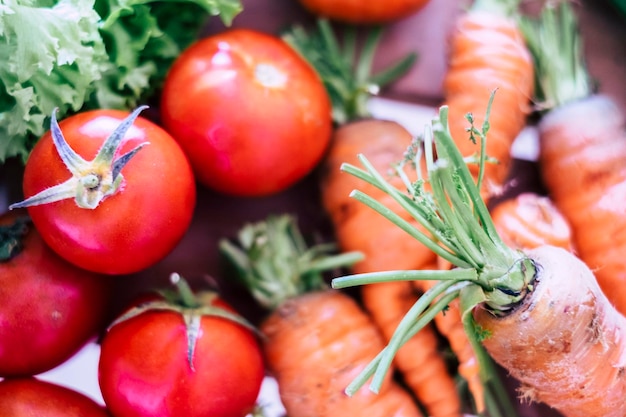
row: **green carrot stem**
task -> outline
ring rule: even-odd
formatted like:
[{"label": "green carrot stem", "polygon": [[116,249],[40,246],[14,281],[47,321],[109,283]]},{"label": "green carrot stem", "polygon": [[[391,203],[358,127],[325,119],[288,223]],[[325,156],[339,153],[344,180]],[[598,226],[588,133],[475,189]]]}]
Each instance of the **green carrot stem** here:
[{"label": "green carrot stem", "polygon": [[584,98],[593,93],[593,85],[585,63],[580,33],[576,16],[569,1],[560,1],[556,2],[546,2],[538,18],[525,17],[521,20],[520,25],[530,51],[535,62],[536,98],[540,110],[548,111],[569,102]]},{"label": "green carrot stem", "polygon": [[[452,281],[438,283],[430,290],[434,290],[431,295],[428,290],[411,308],[402,319],[389,342],[372,378],[372,387],[380,387],[382,384],[386,375],[391,367],[394,357],[403,344],[433,320],[435,316],[445,310],[450,302],[459,296],[458,290],[450,292],[445,291],[459,283]],[[423,298],[425,302],[420,302]]]},{"label": "green carrot stem", "polygon": [[[447,259],[447,255],[443,253],[439,253],[436,247],[438,240],[442,237],[441,231],[446,229],[446,225],[434,214],[434,210],[425,204],[421,205],[416,205],[413,198],[406,195],[389,184],[385,180],[367,160],[363,155],[358,155],[359,160],[367,170],[366,171],[344,162],[340,169],[377,187],[399,201],[403,209],[405,210],[426,229],[431,236],[423,233],[423,238],[432,242],[422,241],[429,248]],[[375,200],[358,190],[354,190],[350,196],[368,205],[376,210],[380,210],[388,211],[391,217],[395,214],[390,210]],[[398,222],[404,223],[404,230],[413,235],[413,231],[414,227],[397,215]],[[417,191],[418,186],[410,186],[406,189]],[[414,236],[419,240],[418,236]]]},{"label": "green carrot stem", "polygon": [[340,289],[356,286],[379,283],[398,281],[433,280],[444,281],[467,281],[478,282],[478,276],[474,268],[457,268],[450,270],[404,270],[375,272],[347,275],[333,279],[331,288]]},{"label": "green carrot stem", "polygon": [[[439,283],[424,294],[414,305],[400,323],[390,342],[357,376],[346,388],[345,391],[348,395],[352,395],[362,387],[371,377],[372,379],[369,389],[373,392],[378,393],[387,372],[398,349],[433,319],[435,315],[443,311],[452,299],[459,296],[456,292],[445,294],[446,290],[453,286],[457,282],[447,282],[445,283]],[[444,296],[435,303],[432,302],[444,293]]]},{"label": "green carrot stem", "polygon": [[[460,267],[471,267],[470,263],[465,262],[465,260],[455,255],[454,253],[439,245],[436,239],[426,234],[420,230],[390,209],[381,203],[367,195],[355,189],[351,194],[355,199],[364,203],[384,216],[396,225],[426,246],[428,248],[444,259]],[[417,221],[424,220],[424,225],[430,226],[432,223],[428,221],[417,213],[412,213]],[[438,230],[433,230],[434,233],[442,238],[442,233]]]}]

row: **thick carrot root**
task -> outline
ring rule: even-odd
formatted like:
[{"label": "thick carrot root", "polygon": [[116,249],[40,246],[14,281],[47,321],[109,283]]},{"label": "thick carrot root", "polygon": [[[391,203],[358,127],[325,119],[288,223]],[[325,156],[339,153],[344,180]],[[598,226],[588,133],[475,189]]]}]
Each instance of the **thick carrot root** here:
[{"label": "thick carrot root", "polygon": [[548,113],[540,124],[540,161],[543,180],[557,206],[569,221],[573,229],[574,241],[578,256],[593,270],[601,288],[622,314],[626,314],[626,228],[624,209],[626,202],[626,135],[624,116],[609,98],[602,96],[592,96],[586,99],[570,102]]},{"label": "thick carrot root", "polygon": [[533,289],[520,305],[508,314],[498,317],[483,309],[476,309],[475,320],[490,335],[482,342],[494,359],[511,372],[511,374],[525,385],[521,394],[527,399],[542,401],[555,408],[568,417],[622,417],[626,415],[626,318],[613,308],[600,289],[592,273],[586,265],[568,251],[550,246],[544,246],[526,252],[538,268]]},{"label": "thick carrot root", "polygon": [[[398,352],[395,358],[395,365],[402,374],[404,380],[431,417],[461,417],[461,403],[454,380],[449,373],[444,359],[438,350],[438,341],[435,331],[431,326],[427,326],[406,342]],[[397,326],[403,317],[419,297],[410,281],[396,281],[387,283],[374,284],[362,287],[361,293],[364,305],[382,332],[387,342],[390,340]]]},{"label": "thick carrot root", "polygon": [[419,410],[408,393],[389,377],[377,394],[364,387],[350,398],[343,392],[352,380],[384,346],[384,341],[378,329],[367,315],[352,298],[338,291],[317,291],[288,300],[272,313],[262,325],[261,330],[265,337],[264,347],[270,372],[277,378],[281,398],[289,415],[301,417],[348,416],[387,417],[420,416]]},{"label": "thick carrot root", "polygon": [[[509,173],[511,158],[510,150],[514,141],[526,123],[526,118],[531,110],[530,101],[533,91],[534,75],[532,58],[527,48],[523,37],[514,19],[508,17],[503,14],[480,10],[471,10],[459,18],[457,25],[451,36],[449,68],[444,80],[444,90],[445,98],[450,114],[449,120],[451,133],[459,149],[464,157],[480,154],[481,144],[469,141],[467,130],[471,125],[464,117],[470,112],[473,116],[477,127],[485,121],[483,112],[487,105],[491,91],[498,90],[490,117],[489,139],[486,144],[486,155],[497,160],[497,164],[486,164],[484,177],[486,189],[482,192],[486,199],[491,194],[499,191]],[[470,169],[474,175],[478,176],[478,165],[472,165]]]}]

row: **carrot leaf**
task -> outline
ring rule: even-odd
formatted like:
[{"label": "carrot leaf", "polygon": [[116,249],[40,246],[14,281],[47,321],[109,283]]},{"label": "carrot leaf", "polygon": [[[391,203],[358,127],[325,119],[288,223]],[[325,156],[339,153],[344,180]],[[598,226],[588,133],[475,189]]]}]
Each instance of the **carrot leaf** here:
[{"label": "carrot leaf", "polygon": [[568,102],[587,97],[592,93],[592,84],[584,60],[581,41],[576,16],[569,1],[560,1],[556,2],[546,2],[538,18],[524,16],[519,23],[535,63],[536,95],[538,110],[549,110]]},{"label": "carrot leaf", "polygon": [[[321,18],[316,21],[316,27],[308,32],[302,25],[295,25],[283,33],[282,38],[313,66],[322,80],[331,99],[333,108],[333,119],[337,125],[356,119],[370,116],[367,104],[370,97],[378,94],[380,90],[406,73],[413,65],[417,58],[416,53],[411,53],[389,66],[374,74],[372,70],[374,56],[383,34],[382,26],[369,27],[362,44],[355,26],[346,26],[334,28],[327,19]],[[341,43],[338,38],[339,28],[344,36]],[[359,51],[358,45],[362,45]]]}]

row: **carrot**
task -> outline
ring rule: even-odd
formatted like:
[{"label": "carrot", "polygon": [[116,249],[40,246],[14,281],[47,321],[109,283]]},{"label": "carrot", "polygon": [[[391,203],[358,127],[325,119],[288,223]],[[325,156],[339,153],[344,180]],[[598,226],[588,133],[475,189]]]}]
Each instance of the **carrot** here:
[{"label": "carrot", "polygon": [[547,5],[538,19],[529,18],[525,27],[528,41],[535,58],[539,88],[537,100],[538,106],[544,113],[539,124],[539,165],[543,181],[552,199],[571,225],[578,256],[594,270],[600,286],[622,314],[626,314],[626,220],[623,209],[626,194],[626,128],[624,115],[608,96],[593,93],[590,77],[585,67],[580,36],[574,11],[568,3],[562,2],[557,6]]},{"label": "carrot", "polygon": [[[482,150],[496,163],[488,163],[481,174],[477,164],[471,166],[471,171],[476,178],[484,178],[483,196],[487,199],[500,191],[510,171],[512,144],[526,124],[526,119],[531,110],[530,100],[533,93],[533,62],[513,12],[518,0],[476,0],[468,11],[460,15],[450,36],[448,67],[443,83],[445,102],[449,109],[450,129],[462,154],[467,157],[474,157]],[[465,119],[468,114],[476,125],[481,125],[485,117],[479,113],[487,107],[490,92],[498,88],[496,103],[489,118],[489,139],[484,148],[473,140],[468,140],[466,132],[473,125]]]},{"label": "carrot", "polygon": [[[452,270],[385,271],[350,275],[333,279],[332,284],[335,288],[389,281],[426,279],[438,282],[416,302],[402,320],[390,342],[346,390],[351,393],[371,378],[370,389],[376,391],[400,346],[428,323],[453,300],[458,299],[466,332],[475,345],[479,360],[484,361],[482,348],[522,383],[524,399],[544,402],[568,417],[622,417],[626,414],[626,319],[610,303],[600,289],[590,269],[571,252],[548,245],[526,251],[510,248],[500,239],[475,181],[448,128],[448,108],[444,105],[423,138],[424,155],[406,164],[405,173],[417,165],[425,165],[428,173],[427,181],[432,191],[425,190],[420,179],[405,193],[390,185],[362,154],[359,159],[362,167],[345,164],[343,170],[387,192],[437,238],[437,254],[455,266]],[[388,218],[400,227],[406,227],[406,223],[373,198],[354,190],[352,196]],[[432,242],[432,237],[413,227],[412,233],[417,240]],[[489,370],[482,362],[481,371]]]},{"label": "carrot", "polygon": [[549,197],[532,192],[525,192],[505,200],[496,205],[491,211],[491,216],[498,233],[507,246],[517,249],[530,249],[545,245],[550,245],[560,247],[570,251],[574,251],[572,232],[571,228],[567,220]]},{"label": "carrot", "polygon": [[[411,144],[412,136],[405,127],[396,122],[372,118],[367,108],[367,102],[373,91],[377,91],[400,72],[399,68],[407,68],[408,62],[402,62],[381,79],[371,75],[369,67],[381,30],[372,31],[355,65],[345,59],[355,57],[354,39],[347,38],[342,52],[327,21],[321,20],[318,24],[318,32],[311,35],[299,29],[287,35],[288,41],[310,60],[321,75],[333,100],[336,127],[330,148],[322,164],[320,185],[323,206],[333,225],[336,239],[342,251],[358,251],[364,254],[363,260],[352,265],[352,272],[370,272],[385,269],[391,265],[402,268],[418,268],[437,259],[434,252],[391,223],[368,208],[349,198],[348,193],[360,183],[354,177],[340,173],[340,165],[347,161],[357,162],[356,156],[360,151],[370,156],[372,163],[382,170],[390,170]],[[398,354],[396,365],[407,385],[430,415],[436,417],[461,415],[461,402],[456,385],[438,348],[435,330],[429,329],[410,341]],[[412,285],[407,282],[363,287],[361,297],[365,308],[386,338],[390,338],[399,321],[408,309],[406,302],[414,297]],[[417,223],[398,205],[388,198],[389,207],[417,227]],[[365,184],[363,190],[382,199],[387,198],[383,192]],[[402,181],[391,176],[389,180],[399,187],[404,187]],[[349,30],[347,36],[354,36]]]},{"label": "carrot", "polygon": [[355,392],[353,399],[345,395],[344,388],[384,346],[384,340],[378,329],[353,298],[342,292],[330,290],[323,279],[322,271],[345,266],[353,262],[361,256],[353,252],[334,256],[326,255],[335,245],[319,245],[307,247],[293,217],[285,215],[278,217],[270,217],[266,221],[245,226],[240,232],[238,245],[227,240],[220,241],[220,248],[237,268],[240,277],[258,301],[271,311],[259,327],[263,335],[263,346],[269,370],[278,382],[280,396],[288,415],[302,417],[347,416],[414,417],[422,415],[411,396],[390,376],[386,377],[378,397],[366,389]]}]

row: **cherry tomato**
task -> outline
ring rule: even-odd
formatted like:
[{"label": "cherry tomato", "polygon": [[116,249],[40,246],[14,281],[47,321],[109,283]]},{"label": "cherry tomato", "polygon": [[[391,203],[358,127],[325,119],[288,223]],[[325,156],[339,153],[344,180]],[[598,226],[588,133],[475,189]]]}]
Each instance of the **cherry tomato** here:
[{"label": "cherry tomato", "polygon": [[0,380],[0,415],[6,417],[110,417],[109,413],[102,406],[83,394],[68,388],[31,377]]},{"label": "cherry tomato", "polygon": [[375,1],[351,0],[299,0],[306,10],[317,15],[341,22],[355,24],[380,24],[387,23],[407,17],[423,8],[430,0],[397,0]]},{"label": "cherry tomato", "polygon": [[332,129],[331,103],[323,83],[311,66],[280,38],[260,32],[244,29],[232,29],[201,39],[191,46],[175,61],[166,78],[161,101],[161,115],[164,126],[180,143],[190,159],[199,182],[223,193],[242,196],[259,196],[272,194],[284,190],[305,176],[317,165],[329,143]]},{"label": "cherry tomato", "polygon": [[122,315],[124,319],[113,324],[102,340],[99,368],[99,380],[102,396],[110,412],[117,417],[243,417],[253,410],[264,375],[264,364],[260,346],[253,331],[236,321],[212,313],[211,309],[234,314],[233,309],[218,297],[208,298],[203,304],[185,307],[158,300],[135,307]]},{"label": "cherry tomato", "polygon": [[[131,120],[128,112],[109,110],[99,110],[80,113],[64,119],[58,125],[69,148],[66,164],[59,155],[59,145],[54,142],[50,131],[38,141],[26,163],[23,181],[24,196],[34,199],[46,191],[54,196],[36,203],[27,200],[11,207],[27,207],[33,222],[48,245],[62,257],[84,269],[107,274],[126,274],[139,271],[159,261],[170,252],[183,236],[191,222],[196,198],[195,182],[189,162],[177,143],[166,131],[148,120],[137,116],[139,109],[132,114],[137,119]],[[108,140],[114,131],[122,136],[119,143],[104,150],[103,143],[112,144]],[[120,131],[121,122],[126,119],[134,122]],[[55,196],[64,197],[59,201],[54,201]],[[124,157],[130,151],[131,158]]]},{"label": "cherry tomato", "polygon": [[111,292],[110,279],[78,268],[64,260],[47,247],[24,213],[11,212],[0,217],[0,373],[1,377],[32,375],[47,371],[66,361],[91,339],[96,337],[104,327],[108,318],[108,302]]}]

